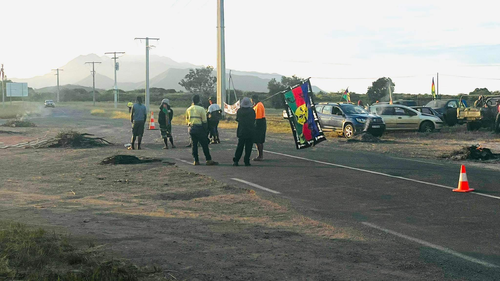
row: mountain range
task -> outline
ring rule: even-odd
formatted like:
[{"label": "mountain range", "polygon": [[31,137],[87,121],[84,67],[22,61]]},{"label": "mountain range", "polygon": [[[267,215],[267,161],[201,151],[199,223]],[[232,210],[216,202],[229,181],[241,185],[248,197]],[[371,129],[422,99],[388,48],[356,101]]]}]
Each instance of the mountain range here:
[{"label": "mountain range", "polygon": [[[95,81],[97,89],[112,89],[114,86],[114,75],[113,60],[107,56],[99,56],[95,54],[80,55],[61,67],[59,80],[61,85],[67,85],[88,87],[92,87],[92,74],[91,76],[92,65],[86,62],[101,62],[95,65]],[[182,64],[164,56],[150,55],[150,87],[164,88],[165,89],[186,90],[179,83],[189,71],[189,69],[198,68],[202,66],[182,62]],[[144,56],[134,55],[123,55],[117,60],[119,64],[119,69],[117,72],[117,78],[118,88],[126,91],[145,88],[145,60]],[[274,78],[280,82],[282,75],[255,72],[235,71],[231,71],[231,75],[234,83],[234,87],[238,90],[246,91],[267,92],[267,86],[269,81]],[[26,82],[30,88],[39,89],[57,85],[55,72],[53,71],[44,75],[30,78],[19,79],[11,78],[15,82]],[[321,89],[314,87],[313,91],[317,92]]]}]

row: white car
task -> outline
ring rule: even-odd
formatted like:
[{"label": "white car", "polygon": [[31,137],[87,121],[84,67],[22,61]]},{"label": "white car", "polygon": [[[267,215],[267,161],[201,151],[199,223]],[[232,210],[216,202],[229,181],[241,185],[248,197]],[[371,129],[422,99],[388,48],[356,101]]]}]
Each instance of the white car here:
[{"label": "white car", "polygon": [[47,107],[52,107],[54,108],[55,106],[55,102],[54,104],[53,100],[45,100],[44,104],[46,108]]},{"label": "white car", "polygon": [[386,130],[412,130],[424,132],[431,132],[435,130],[441,130],[443,123],[441,119],[435,116],[423,114],[409,107],[402,105],[376,104],[369,107],[370,112],[379,116],[382,117],[386,125]]}]

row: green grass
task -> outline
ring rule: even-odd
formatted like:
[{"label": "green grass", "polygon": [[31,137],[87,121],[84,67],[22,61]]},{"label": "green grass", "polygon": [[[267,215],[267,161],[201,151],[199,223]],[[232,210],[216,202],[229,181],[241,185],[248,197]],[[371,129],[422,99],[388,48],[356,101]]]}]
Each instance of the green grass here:
[{"label": "green grass", "polygon": [[5,107],[3,107],[0,100],[0,119],[11,119],[20,118],[27,115],[40,112],[43,107],[43,103],[37,102],[22,102],[18,101],[10,103],[11,102],[5,102]]},{"label": "green grass", "polygon": [[[24,225],[17,223],[10,223],[0,222],[0,280],[67,280],[71,281],[90,280],[140,280],[146,277],[150,278],[160,272],[156,267],[147,270],[139,268],[127,261],[115,259],[107,259],[101,250],[92,243],[87,243],[85,248],[78,248],[72,245],[70,236],[63,236],[55,233],[49,233],[42,229],[31,229]],[[166,280],[156,278],[153,280]]]}]

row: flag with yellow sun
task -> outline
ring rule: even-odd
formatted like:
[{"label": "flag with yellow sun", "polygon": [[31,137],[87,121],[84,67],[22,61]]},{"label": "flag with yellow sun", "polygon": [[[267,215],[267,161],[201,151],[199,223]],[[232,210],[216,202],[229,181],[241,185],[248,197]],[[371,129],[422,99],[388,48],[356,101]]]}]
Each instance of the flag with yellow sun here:
[{"label": "flag with yellow sun", "polygon": [[286,105],[286,109],[291,128],[295,139],[297,149],[303,149],[315,145],[320,142],[326,140],[322,130],[320,124],[313,100],[313,93],[311,89],[311,85],[309,79],[306,82],[291,89],[283,94],[284,101]]}]

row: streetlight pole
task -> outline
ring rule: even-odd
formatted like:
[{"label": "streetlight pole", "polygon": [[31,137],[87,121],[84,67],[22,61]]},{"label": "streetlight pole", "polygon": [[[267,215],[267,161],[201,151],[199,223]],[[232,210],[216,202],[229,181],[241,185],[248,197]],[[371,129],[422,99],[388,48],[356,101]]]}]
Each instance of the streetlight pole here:
[{"label": "streetlight pole", "polygon": [[92,64],[92,72],[91,70],[93,81],[93,106],[95,106],[95,100],[96,102],[95,95],[95,72],[96,74],[95,69],[95,63],[101,64],[100,63],[102,62],[97,62],[91,61],[93,62],[85,62],[85,64]]},{"label": "streetlight pole", "polygon": [[117,54],[118,55],[121,55],[126,53],[124,52],[107,52],[104,54],[111,54],[113,55],[112,59],[114,60],[114,108],[117,108],[118,98],[117,75],[118,65],[116,61],[118,58]]},{"label": "streetlight pole", "polygon": [[[226,92],[226,78],[225,55],[225,50],[224,13],[224,0],[218,0],[217,15],[217,28],[218,46],[217,59],[217,102],[221,108],[225,108],[224,107]],[[222,112],[223,116],[225,114],[224,109]]]},{"label": "streetlight pole", "polygon": [[152,38],[146,37],[144,38],[135,38],[135,40],[145,40],[146,42],[146,80],[145,99],[145,105],[148,112],[149,112],[150,104],[149,82],[149,49],[155,46],[149,46],[149,40],[155,40],[157,41],[161,38]]},{"label": "streetlight pole", "polygon": [[0,70],[0,73],[2,81],[2,107],[5,107],[5,97],[4,88],[5,90],[4,81],[4,68],[2,63]]}]

